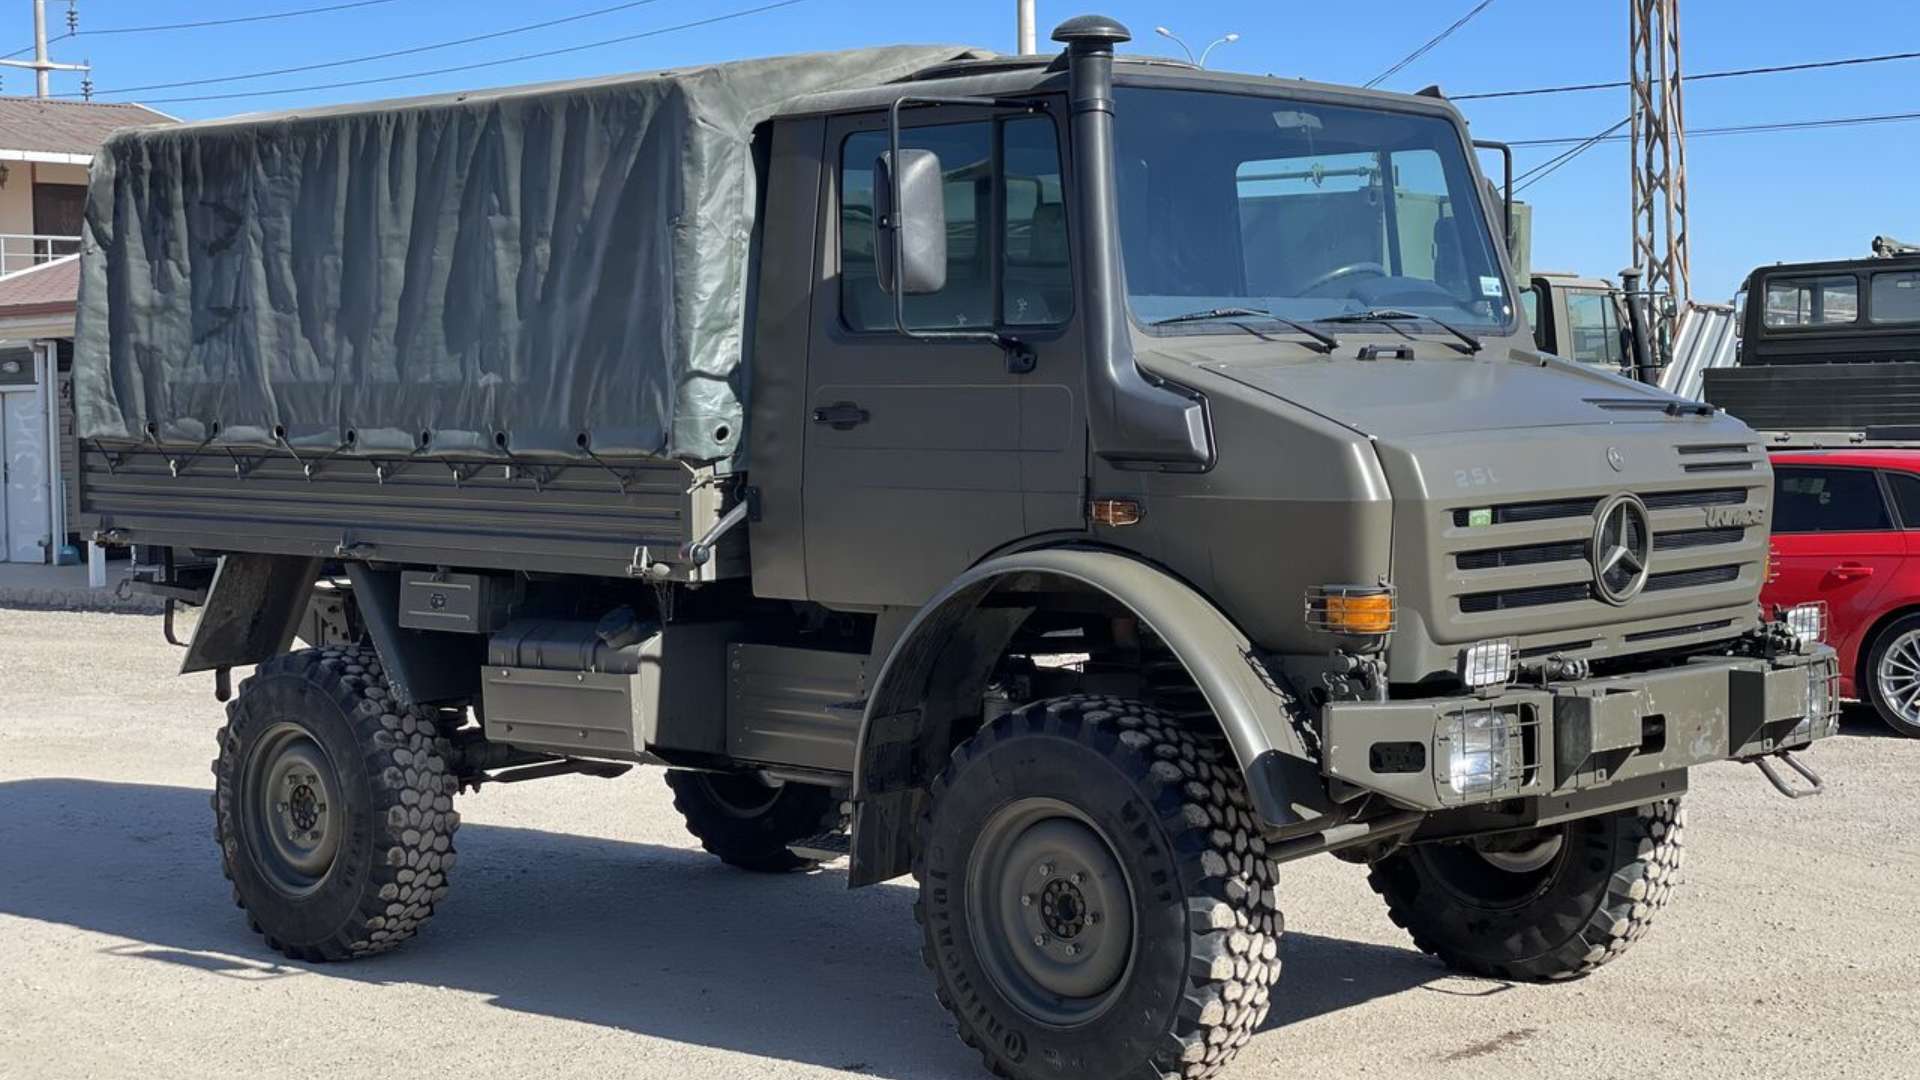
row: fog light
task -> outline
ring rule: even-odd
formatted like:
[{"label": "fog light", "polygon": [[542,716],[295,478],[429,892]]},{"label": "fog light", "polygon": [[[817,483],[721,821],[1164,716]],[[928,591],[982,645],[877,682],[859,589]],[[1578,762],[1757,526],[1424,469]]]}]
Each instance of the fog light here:
[{"label": "fog light", "polygon": [[1490,707],[1451,714],[1442,720],[1439,734],[1443,747],[1450,787],[1456,795],[1469,796],[1496,792],[1509,786],[1516,777],[1520,760],[1516,727],[1509,713]]},{"label": "fog light", "polygon": [[1462,651],[1459,664],[1459,675],[1464,685],[1469,688],[1503,685],[1511,681],[1514,668],[1515,644],[1510,640],[1494,640],[1475,643]]},{"label": "fog light", "polygon": [[1835,714],[1835,676],[1826,664],[1813,664],[1806,668],[1808,675],[1807,715],[1790,733],[1787,741],[1798,741],[1803,738],[1812,738],[1822,732]]},{"label": "fog light", "polygon": [[1828,607],[1824,600],[1798,604],[1784,613],[1784,620],[1789,632],[1804,645],[1826,642],[1828,626]]}]

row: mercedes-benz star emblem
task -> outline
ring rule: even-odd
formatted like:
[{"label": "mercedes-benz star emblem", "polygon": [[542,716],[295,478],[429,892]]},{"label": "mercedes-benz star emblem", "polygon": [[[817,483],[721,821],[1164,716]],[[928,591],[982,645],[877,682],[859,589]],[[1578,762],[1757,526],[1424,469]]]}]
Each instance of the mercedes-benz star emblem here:
[{"label": "mercedes-benz star emblem", "polygon": [[1618,472],[1624,470],[1624,456],[1620,448],[1609,446],[1606,452],[1606,459],[1614,471]]},{"label": "mercedes-benz star emblem", "polygon": [[1595,592],[1602,600],[1615,605],[1625,604],[1641,592],[1648,580],[1652,539],[1649,515],[1644,503],[1634,495],[1622,493],[1604,502],[1597,511],[1592,546]]}]

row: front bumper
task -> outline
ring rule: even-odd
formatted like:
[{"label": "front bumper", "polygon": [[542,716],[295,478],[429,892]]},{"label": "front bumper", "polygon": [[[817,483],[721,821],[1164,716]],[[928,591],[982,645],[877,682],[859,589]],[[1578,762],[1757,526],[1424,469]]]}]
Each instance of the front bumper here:
[{"label": "front bumper", "polygon": [[1518,798],[1567,796],[1721,760],[1747,760],[1803,747],[1838,731],[1838,663],[1830,646],[1812,645],[1796,651],[1703,657],[1651,672],[1501,690],[1487,695],[1401,701],[1328,703],[1320,714],[1323,769],[1329,780],[1380,794],[1411,809],[1438,810]]}]

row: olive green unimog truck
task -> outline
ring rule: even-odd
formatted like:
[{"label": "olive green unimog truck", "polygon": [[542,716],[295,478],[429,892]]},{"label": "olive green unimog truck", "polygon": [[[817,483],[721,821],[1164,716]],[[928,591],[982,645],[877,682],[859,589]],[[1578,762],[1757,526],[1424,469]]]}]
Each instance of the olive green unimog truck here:
[{"label": "olive green unimog truck", "polygon": [[85,514],[100,543],[143,545],[147,588],[200,607],[184,669],[214,672],[227,706],[212,798],[222,862],[241,907],[274,948],[306,962],[374,955],[416,934],[455,880],[455,796],[498,783],[662,765],[686,824],[713,855],[751,871],[802,871],[845,852],[856,887],[911,875],[937,994],[990,1067],[1017,1078],[1213,1076],[1262,1025],[1281,973],[1281,865],[1323,851],[1366,866],[1389,916],[1450,967],[1510,979],[1589,973],[1640,938],[1677,883],[1689,768],[1750,760],[1798,794],[1779,766],[1836,727],[1835,666],[1815,609],[1762,613],[1772,475],[1755,433],[1719,411],[1535,351],[1464,123],[1449,103],[1113,56],[1127,30],[1087,16],[1058,28],[1059,56],[1003,58],[958,48],[889,48],[195,124],[118,135],[93,165],[76,370]]}]

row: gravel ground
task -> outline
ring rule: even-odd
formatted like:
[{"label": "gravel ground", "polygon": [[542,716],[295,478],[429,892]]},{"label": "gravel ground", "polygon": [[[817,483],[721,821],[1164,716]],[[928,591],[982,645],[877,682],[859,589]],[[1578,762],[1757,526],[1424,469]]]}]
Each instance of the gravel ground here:
[{"label": "gravel ground", "polygon": [[[732,872],[700,854],[682,830],[658,775],[546,781],[465,797],[453,895],[424,933],[396,954],[348,966],[286,965],[263,947],[230,903],[210,834],[208,763],[220,717],[208,676],[179,678],[155,618],[0,611],[0,1077],[253,1077],[544,1076],[944,1078],[984,1076],[931,996],[904,884],[846,893],[840,871],[775,880]],[[1913,793],[1920,743],[1891,738],[1864,716],[1811,757],[1831,782],[1827,796],[1794,803],[1776,796],[1753,769],[1724,765],[1697,772],[1689,806],[1687,884],[1653,933],[1620,962],[1579,983],[1543,988],[1451,976],[1408,946],[1354,867],[1323,857],[1283,870],[1287,971],[1268,1027],[1243,1053],[1232,1077],[1604,1078],[1920,1077],[1920,847]]]}]

